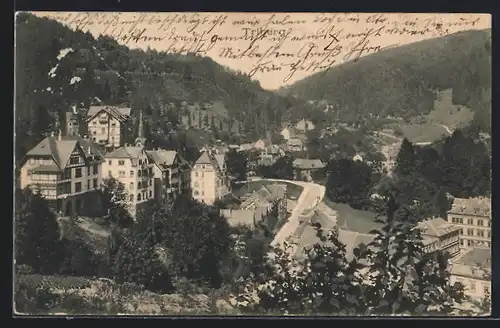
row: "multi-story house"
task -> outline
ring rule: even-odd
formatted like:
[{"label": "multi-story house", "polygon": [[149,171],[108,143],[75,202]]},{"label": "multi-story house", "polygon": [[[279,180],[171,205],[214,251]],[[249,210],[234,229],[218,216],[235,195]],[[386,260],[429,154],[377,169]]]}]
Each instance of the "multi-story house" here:
[{"label": "multi-story house", "polygon": [[145,147],[145,139],[143,136],[143,128],[142,121],[140,119],[138,135],[135,145],[130,146],[128,145],[121,147],[110,153],[106,154],[102,170],[104,178],[112,177],[123,184],[128,198],[128,209],[131,215],[135,217],[138,210],[155,199],[155,190],[153,182],[154,176],[154,165],[147,153]]},{"label": "multi-story house", "polygon": [[100,205],[99,191],[101,187],[101,165],[103,161],[103,155],[96,145],[91,142],[91,140],[78,137],[63,137],[60,132],[57,138],[53,135],[44,139],[25,155],[20,172],[20,188],[28,187],[44,196],[51,208],[62,215],[69,216],[74,214],[93,215],[99,211]]},{"label": "multi-story house", "polygon": [[452,283],[457,282],[462,283],[465,288],[465,294],[473,300],[479,301],[488,296],[491,296],[491,273],[492,269],[491,258],[491,250],[483,248],[469,248],[461,255],[454,260],[451,265],[451,275],[450,280]]},{"label": "multi-story house", "polygon": [[452,207],[447,216],[448,222],[456,225],[461,228],[460,235],[460,247],[465,248],[479,246],[489,248],[491,248],[491,199],[486,197],[479,197],[467,199],[455,198],[453,201]]},{"label": "multi-story house", "polygon": [[64,129],[66,137],[67,136],[77,136],[79,133],[79,123],[77,115],[72,111],[69,111],[65,113],[65,125]]},{"label": "multi-story house", "polygon": [[287,151],[292,152],[300,152],[305,150],[304,142],[301,139],[297,138],[291,138],[286,142],[286,146],[285,147]]},{"label": "multi-story house", "polygon": [[225,159],[225,155],[214,155],[209,149],[208,151],[203,152],[194,165],[191,171],[191,185],[192,195],[194,199],[210,205],[214,203],[216,200],[223,199],[231,195],[231,189],[226,167]]},{"label": "multi-story house", "polygon": [[123,141],[126,130],[126,125],[130,118],[131,108],[126,107],[108,106],[91,106],[87,113],[88,136],[95,142],[101,145],[103,145],[109,148],[116,148],[120,147]]},{"label": "multi-story house", "polygon": [[181,159],[176,151],[172,150],[155,149],[150,151],[145,151],[153,163],[154,185],[155,191],[154,193],[157,200],[160,204],[165,204],[167,200],[175,198],[182,191],[181,174],[180,169]]},{"label": "multi-story house", "polygon": [[421,222],[415,227],[420,230],[423,239],[424,249],[427,252],[433,252],[438,251],[447,252],[452,257],[459,255],[460,251],[459,240],[461,228],[449,223],[441,218],[433,218]]}]

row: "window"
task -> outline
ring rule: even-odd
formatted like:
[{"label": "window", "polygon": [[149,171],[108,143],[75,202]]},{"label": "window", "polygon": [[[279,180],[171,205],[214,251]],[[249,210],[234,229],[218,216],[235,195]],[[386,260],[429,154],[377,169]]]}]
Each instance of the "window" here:
[{"label": "window", "polygon": [[463,224],[463,218],[459,218],[459,223],[462,224]]},{"label": "window", "polygon": [[135,195],[131,194],[129,199],[131,203],[132,202],[134,201],[134,196]]},{"label": "window", "polygon": [[74,165],[79,163],[79,157],[75,157],[77,156],[73,157],[70,157],[70,165]]},{"label": "window", "polygon": [[199,194],[198,190],[194,190],[194,195],[196,196],[200,195]]},{"label": "window", "polygon": [[483,220],[477,220],[477,225],[479,226],[483,226]]},{"label": "window", "polygon": [[93,121],[93,125],[96,125],[98,123],[95,121]]},{"label": "window", "polygon": [[119,177],[125,177],[125,171],[119,171]]},{"label": "window", "polygon": [[470,284],[470,291],[474,293],[476,291],[476,287],[475,282],[471,281]]},{"label": "window", "polygon": [[125,161],[123,160],[119,160],[118,163],[119,166],[121,166],[125,165]]},{"label": "window", "polygon": [[142,165],[142,159],[139,159],[139,165]]},{"label": "window", "polygon": [[138,189],[141,189],[142,188],[142,184],[140,180],[138,183]]},{"label": "window", "polygon": [[112,125],[110,126],[115,127],[116,125],[116,123],[114,122],[110,124]]},{"label": "window", "polygon": [[141,201],[141,194],[139,194],[141,193],[137,194],[137,201]]},{"label": "window", "polygon": [[[98,132],[94,130],[93,133],[93,135],[96,135],[97,133]],[[94,139],[95,141],[95,138]]]},{"label": "window", "polygon": [[97,189],[98,187],[98,179],[96,178],[94,179],[93,180],[93,185],[94,189]]},{"label": "window", "polygon": [[479,229],[477,231],[477,236],[482,237],[484,237],[484,231]]},{"label": "window", "polygon": [[134,187],[134,183],[132,182],[130,182],[129,188],[132,190]]},{"label": "window", "polygon": [[152,179],[149,179],[149,186],[153,185],[152,184]]},{"label": "window", "polygon": [[469,225],[473,225],[473,219],[467,219],[467,224]]},{"label": "window", "polygon": [[75,178],[79,178],[82,177],[82,172],[81,168],[77,168],[75,171]]},{"label": "window", "polygon": [[474,234],[474,229],[469,228],[468,230],[467,228],[467,235],[469,236],[473,236]]},{"label": "window", "polygon": [[72,173],[71,175],[71,170],[72,169],[68,168],[64,170],[62,174],[62,180],[71,179]]},{"label": "window", "polygon": [[491,248],[491,243],[490,242],[486,242],[486,244],[487,248]]},{"label": "window", "polygon": [[142,170],[138,170],[138,176],[141,177],[142,175]]},{"label": "window", "polygon": [[149,193],[149,197],[152,198],[152,192],[150,189]]},{"label": "window", "polygon": [[460,231],[460,235],[463,235],[464,234],[464,230],[462,228]]},{"label": "window", "polygon": [[133,177],[134,176],[134,172],[132,169],[130,172],[130,176]]},{"label": "window", "polygon": [[112,177],[110,176],[112,176],[112,171],[108,171],[108,176]]},{"label": "window", "polygon": [[112,165],[112,160],[108,160],[108,165],[112,166],[110,165]]},{"label": "window", "polygon": [[194,185],[195,188],[198,188],[199,187],[199,183],[197,182],[195,182]]},{"label": "window", "polygon": [[90,190],[91,188],[91,180],[87,180],[87,190]]},{"label": "window", "polygon": [[487,238],[491,238],[491,231],[488,231],[487,234]]},{"label": "window", "polygon": [[76,184],[75,182],[75,192],[81,192],[82,189],[81,182],[77,182]]},{"label": "window", "polygon": [[96,165],[93,165],[93,172],[94,176],[96,174],[98,174],[98,165],[94,164]]},{"label": "window", "polygon": [[489,286],[485,285],[484,286],[484,294],[486,295],[490,294],[490,290]]},{"label": "window", "polygon": [[489,221],[487,221],[487,227],[491,227],[491,222]]},{"label": "window", "polygon": [[101,133],[104,134],[106,133],[106,129],[105,128],[101,128]]},{"label": "window", "polygon": [[197,179],[199,175],[198,172],[195,172],[195,176]]}]

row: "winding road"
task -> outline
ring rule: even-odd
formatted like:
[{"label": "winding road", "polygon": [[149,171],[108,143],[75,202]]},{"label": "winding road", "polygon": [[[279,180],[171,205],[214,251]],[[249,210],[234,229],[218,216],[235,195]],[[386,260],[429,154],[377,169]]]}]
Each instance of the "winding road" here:
[{"label": "winding road", "polygon": [[269,179],[261,179],[272,182],[291,183],[303,187],[302,193],[298,199],[296,205],[287,221],[280,230],[279,230],[271,244],[271,246],[276,246],[281,244],[288,239],[294,236],[297,229],[301,223],[301,217],[306,216],[311,213],[320,204],[324,197],[325,187],[321,185],[314,183],[287,180]]}]

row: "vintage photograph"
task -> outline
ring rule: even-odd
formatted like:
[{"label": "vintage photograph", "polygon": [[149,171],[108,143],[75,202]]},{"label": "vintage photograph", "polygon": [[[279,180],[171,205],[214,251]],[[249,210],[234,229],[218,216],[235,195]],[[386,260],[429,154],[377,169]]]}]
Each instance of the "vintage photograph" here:
[{"label": "vintage photograph", "polygon": [[485,14],[352,13],[96,12],[17,12],[15,16],[15,75],[13,315],[270,316],[485,316],[491,315],[491,15]]}]

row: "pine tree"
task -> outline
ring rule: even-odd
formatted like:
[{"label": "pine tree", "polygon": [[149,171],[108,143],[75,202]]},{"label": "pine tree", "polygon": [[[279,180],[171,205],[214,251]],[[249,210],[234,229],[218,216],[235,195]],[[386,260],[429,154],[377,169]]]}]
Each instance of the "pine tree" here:
[{"label": "pine tree", "polygon": [[449,209],[450,211],[450,203],[448,199],[447,194],[444,188],[442,186],[435,195],[433,202],[435,214],[436,214],[440,217],[446,220],[447,218],[447,213]]},{"label": "pine tree", "polygon": [[47,203],[43,197],[38,194],[34,194],[30,189],[16,191],[15,230],[15,254],[16,264],[24,264],[30,266],[36,273],[48,274],[57,272],[62,258],[59,226],[56,218],[56,214],[50,210]]},{"label": "pine tree", "polygon": [[400,174],[405,175],[412,173],[415,169],[416,159],[415,150],[413,145],[406,137],[402,142],[401,147],[397,156],[396,163],[395,171]]}]

